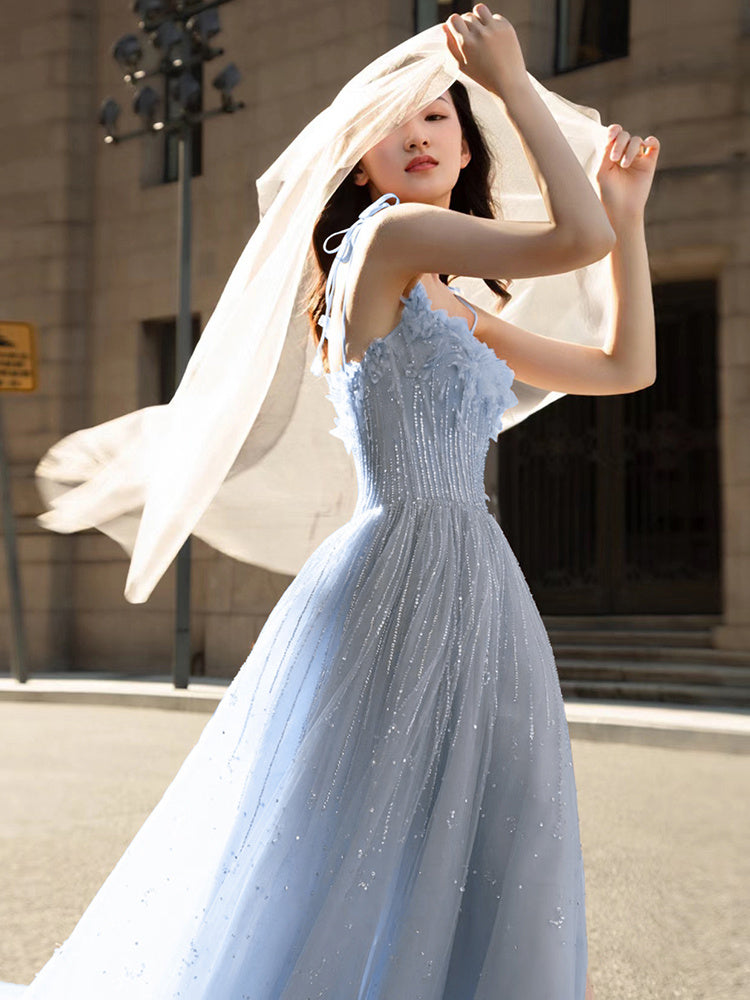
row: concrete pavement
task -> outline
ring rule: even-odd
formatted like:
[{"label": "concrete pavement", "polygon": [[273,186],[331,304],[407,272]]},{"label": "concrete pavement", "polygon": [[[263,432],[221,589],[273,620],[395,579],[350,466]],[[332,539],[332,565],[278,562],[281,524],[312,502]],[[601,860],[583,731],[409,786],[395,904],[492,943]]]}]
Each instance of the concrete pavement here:
[{"label": "concrete pavement", "polygon": [[[666,703],[586,701],[566,700],[566,712],[572,738],[634,743],[645,745],[702,748],[750,754],[750,711],[671,705]],[[107,674],[81,673],[57,673],[32,677],[24,684],[19,684],[9,677],[0,677],[0,701],[39,701],[53,703],[147,707],[185,711],[212,712],[230,683],[222,679],[201,678],[192,680],[187,690],[176,690],[167,675],[137,678]]]},{"label": "concrete pavement", "polygon": [[[750,824],[750,757],[735,750],[657,746],[630,741],[636,728],[624,708],[596,706],[596,714],[604,717],[596,737],[594,723],[582,723],[588,739],[576,735],[575,728],[586,708],[569,705],[585,862],[591,974],[599,1000],[739,1000],[750,993],[747,927],[750,869],[747,835]],[[158,709],[153,698],[143,706],[0,698],[0,803],[0,980],[27,982],[71,929],[198,739],[211,707],[196,711],[195,698],[211,696],[197,687],[181,704],[193,712]],[[607,726],[624,725],[627,741],[606,740]],[[668,728],[658,714],[650,716],[661,739]]]}]

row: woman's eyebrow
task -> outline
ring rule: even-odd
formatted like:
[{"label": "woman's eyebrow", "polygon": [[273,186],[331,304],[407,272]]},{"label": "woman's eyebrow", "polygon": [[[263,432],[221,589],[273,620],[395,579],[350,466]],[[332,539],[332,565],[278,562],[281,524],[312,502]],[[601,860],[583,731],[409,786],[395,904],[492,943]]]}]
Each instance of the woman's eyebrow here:
[{"label": "woman's eyebrow", "polygon": [[424,107],[424,111],[427,111],[432,105],[438,101],[442,101],[452,107],[451,103],[449,99],[441,95],[432,102]]}]

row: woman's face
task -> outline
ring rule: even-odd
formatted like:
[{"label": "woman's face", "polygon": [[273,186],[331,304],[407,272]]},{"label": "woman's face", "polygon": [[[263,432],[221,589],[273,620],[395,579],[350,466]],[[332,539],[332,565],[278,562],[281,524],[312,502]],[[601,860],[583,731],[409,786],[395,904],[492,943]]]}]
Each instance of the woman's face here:
[{"label": "woman's face", "polygon": [[402,202],[421,202],[449,208],[451,192],[457,181],[461,170],[470,160],[470,154],[451,95],[447,91],[382,140],[362,157],[354,175],[355,183],[361,186],[368,185],[372,201],[389,191],[395,193]]}]

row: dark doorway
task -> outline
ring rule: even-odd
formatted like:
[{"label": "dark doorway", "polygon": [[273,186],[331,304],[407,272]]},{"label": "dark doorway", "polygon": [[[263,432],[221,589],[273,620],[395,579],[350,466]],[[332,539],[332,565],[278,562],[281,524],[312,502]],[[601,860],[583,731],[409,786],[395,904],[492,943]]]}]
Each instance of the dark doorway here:
[{"label": "dark doorway", "polygon": [[498,495],[501,525],[523,569],[540,610],[546,614],[721,613],[720,565],[721,537],[717,434],[716,284],[714,280],[663,283],[653,288],[657,330],[657,378],[655,384],[639,392],[614,396],[566,396],[500,437],[498,449]]}]

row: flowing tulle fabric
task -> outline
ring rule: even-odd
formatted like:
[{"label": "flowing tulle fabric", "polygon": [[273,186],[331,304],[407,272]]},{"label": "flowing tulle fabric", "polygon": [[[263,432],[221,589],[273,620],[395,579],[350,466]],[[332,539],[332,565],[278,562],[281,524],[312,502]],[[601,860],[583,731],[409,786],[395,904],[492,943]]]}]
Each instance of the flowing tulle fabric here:
[{"label": "flowing tulle fabric", "polygon": [[370,344],[362,361],[326,376],[339,437],[355,461],[359,493],[354,515],[317,548],[277,604],[250,654],[183,766],[69,937],[21,996],[25,1000],[311,1000],[583,1000],[587,959],[583,870],[569,736],[552,648],[518,562],[486,505],[483,481],[486,450],[514,399],[512,371],[458,319],[433,308],[420,283],[406,300],[396,329]]}]

